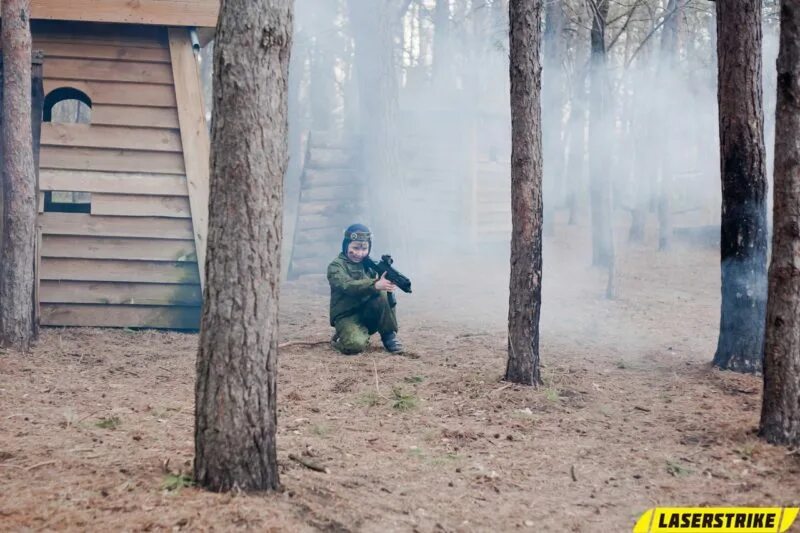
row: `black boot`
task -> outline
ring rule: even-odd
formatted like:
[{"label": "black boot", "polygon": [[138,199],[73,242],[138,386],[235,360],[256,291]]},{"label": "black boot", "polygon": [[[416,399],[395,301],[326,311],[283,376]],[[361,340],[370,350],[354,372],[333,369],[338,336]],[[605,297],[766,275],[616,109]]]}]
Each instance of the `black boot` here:
[{"label": "black boot", "polygon": [[388,352],[393,353],[400,353],[404,350],[402,344],[399,340],[394,332],[388,332],[390,333],[381,334],[381,339],[384,347]]}]

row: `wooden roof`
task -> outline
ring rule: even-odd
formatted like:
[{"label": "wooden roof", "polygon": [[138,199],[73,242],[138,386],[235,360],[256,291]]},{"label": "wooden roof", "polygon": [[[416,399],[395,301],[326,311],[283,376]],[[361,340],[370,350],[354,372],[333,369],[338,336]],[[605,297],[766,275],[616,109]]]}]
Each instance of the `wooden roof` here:
[{"label": "wooden roof", "polygon": [[220,0],[58,0],[32,0],[32,19],[97,22],[162,25],[167,26],[193,26],[203,28],[212,28],[216,26]]}]

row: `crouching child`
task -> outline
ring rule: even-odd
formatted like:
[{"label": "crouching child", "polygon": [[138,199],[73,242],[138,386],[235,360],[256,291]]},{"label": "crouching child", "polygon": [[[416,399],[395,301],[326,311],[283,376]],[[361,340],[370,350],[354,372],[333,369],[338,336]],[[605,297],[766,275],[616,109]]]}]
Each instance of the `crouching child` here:
[{"label": "crouching child", "polygon": [[396,334],[398,327],[394,308],[389,303],[388,294],[396,289],[395,284],[366,268],[363,262],[371,250],[371,231],[363,224],[353,224],[345,230],[340,254],[328,265],[327,276],[331,288],[330,311],[330,324],[336,329],[332,343],[333,347],[344,354],[351,355],[363,352],[368,347],[370,335],[379,332],[384,348],[391,353],[400,353],[403,348]]}]

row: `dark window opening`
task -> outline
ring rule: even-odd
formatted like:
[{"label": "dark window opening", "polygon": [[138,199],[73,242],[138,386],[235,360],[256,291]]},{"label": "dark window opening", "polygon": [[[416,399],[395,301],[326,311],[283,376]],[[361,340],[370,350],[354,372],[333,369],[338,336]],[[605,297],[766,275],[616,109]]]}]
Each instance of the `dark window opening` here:
[{"label": "dark window opening", "polygon": [[75,213],[91,213],[91,193],[83,192],[55,191],[46,191],[44,194],[44,212]]},{"label": "dark window opening", "polygon": [[91,100],[86,94],[79,90],[69,87],[64,87],[53,90],[45,97],[43,109],[43,121],[45,122],[91,124],[91,111],[92,105]]}]

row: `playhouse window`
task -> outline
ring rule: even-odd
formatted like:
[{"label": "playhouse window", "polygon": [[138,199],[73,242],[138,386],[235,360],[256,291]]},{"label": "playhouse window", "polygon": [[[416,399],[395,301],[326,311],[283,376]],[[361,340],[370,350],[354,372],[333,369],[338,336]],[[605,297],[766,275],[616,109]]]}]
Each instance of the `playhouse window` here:
[{"label": "playhouse window", "polygon": [[[74,124],[87,124],[91,122],[91,100],[83,91],[69,87],[63,87],[54,90],[46,95],[43,108],[43,121],[48,122]],[[45,191],[44,196],[44,212],[81,213],[91,213],[91,194],[84,192],[60,191]]]},{"label": "playhouse window", "polygon": [[46,191],[44,194],[44,212],[77,213],[91,213],[91,193],[83,192],[61,191]]},{"label": "playhouse window", "polygon": [[91,100],[86,94],[79,90],[69,87],[63,87],[54,90],[47,94],[44,101],[43,118],[43,122],[70,123],[86,124],[91,123],[91,109],[92,105]]}]

